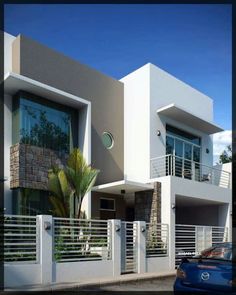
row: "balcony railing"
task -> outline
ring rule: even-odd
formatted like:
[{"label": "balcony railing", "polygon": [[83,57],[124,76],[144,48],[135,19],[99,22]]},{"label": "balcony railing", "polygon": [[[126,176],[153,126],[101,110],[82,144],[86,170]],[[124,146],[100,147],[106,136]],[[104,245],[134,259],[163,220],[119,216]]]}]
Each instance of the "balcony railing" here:
[{"label": "balcony railing", "polygon": [[150,159],[150,177],[151,179],[170,175],[187,179],[211,184],[226,188],[230,188],[231,173],[226,171],[205,165],[204,164],[189,160],[179,157],[171,155],[167,155],[159,157]]}]

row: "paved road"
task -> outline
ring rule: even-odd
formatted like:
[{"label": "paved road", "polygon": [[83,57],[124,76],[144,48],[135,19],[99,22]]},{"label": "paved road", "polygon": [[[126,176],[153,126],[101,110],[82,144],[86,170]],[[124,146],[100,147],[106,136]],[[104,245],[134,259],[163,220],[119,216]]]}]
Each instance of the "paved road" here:
[{"label": "paved road", "polygon": [[162,278],[154,279],[146,281],[129,282],[116,285],[104,286],[87,288],[81,290],[92,291],[103,291],[101,290],[108,291],[173,291],[173,284],[175,279],[174,275],[173,277]]}]

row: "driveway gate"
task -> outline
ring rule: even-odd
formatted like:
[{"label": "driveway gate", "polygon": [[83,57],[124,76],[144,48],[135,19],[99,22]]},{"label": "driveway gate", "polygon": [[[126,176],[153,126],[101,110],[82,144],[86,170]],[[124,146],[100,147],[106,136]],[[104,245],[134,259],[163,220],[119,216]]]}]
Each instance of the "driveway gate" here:
[{"label": "driveway gate", "polygon": [[133,273],[137,272],[137,226],[135,222],[121,222],[121,272],[124,273]]},{"label": "driveway gate", "polygon": [[228,241],[228,231],[227,227],[212,226],[192,225],[176,224],[175,231],[175,249],[176,255],[175,262],[177,267],[180,262],[182,257],[192,256],[199,253],[203,250],[217,243],[222,243]]}]

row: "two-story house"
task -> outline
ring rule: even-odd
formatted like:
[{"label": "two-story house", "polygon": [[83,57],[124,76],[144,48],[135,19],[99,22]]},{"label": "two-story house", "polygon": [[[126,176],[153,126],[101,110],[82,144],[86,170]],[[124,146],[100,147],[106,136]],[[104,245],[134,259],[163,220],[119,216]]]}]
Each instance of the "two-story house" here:
[{"label": "two-story house", "polygon": [[101,171],[96,184],[91,193],[84,199],[83,208],[88,218],[105,219],[142,220],[167,223],[174,230],[176,224],[187,224],[225,226],[231,227],[231,174],[220,167],[213,167],[213,148],[212,135],[223,130],[213,122],[213,100],[195,89],[152,64],[147,64],[118,81],[32,40],[20,35],[15,37],[5,33],[5,49],[4,53],[5,63],[4,130],[5,174],[6,178],[4,195],[6,212],[17,214],[37,214],[50,212],[50,205],[48,201],[47,178],[48,169],[55,164],[64,164],[66,156],[73,147],[79,147],[83,152],[88,162]]}]

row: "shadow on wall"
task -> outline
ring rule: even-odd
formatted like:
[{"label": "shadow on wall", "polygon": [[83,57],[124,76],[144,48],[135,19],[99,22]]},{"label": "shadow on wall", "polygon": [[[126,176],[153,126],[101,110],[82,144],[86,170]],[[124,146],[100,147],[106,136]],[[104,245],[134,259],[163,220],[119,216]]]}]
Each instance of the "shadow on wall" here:
[{"label": "shadow on wall", "polygon": [[[102,142],[101,135],[97,132],[93,126],[91,131],[92,135],[91,144],[92,148],[91,153],[91,163],[93,167],[100,170],[100,172],[98,175],[97,180],[95,185],[96,185],[113,182],[123,180],[124,178],[124,173],[123,168],[118,164],[114,158],[117,156],[118,152],[116,145],[116,143],[114,143],[114,147],[111,148],[113,149],[108,149],[104,146]],[[124,160],[122,159],[117,159],[121,164],[122,162],[122,166],[124,165]]]}]

